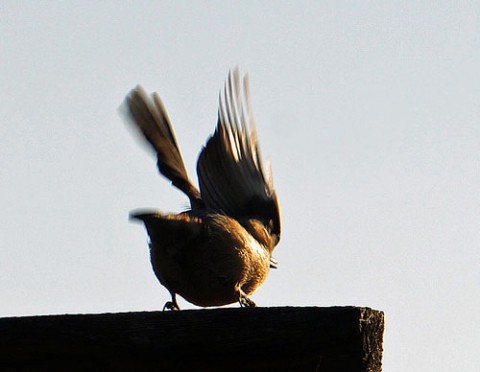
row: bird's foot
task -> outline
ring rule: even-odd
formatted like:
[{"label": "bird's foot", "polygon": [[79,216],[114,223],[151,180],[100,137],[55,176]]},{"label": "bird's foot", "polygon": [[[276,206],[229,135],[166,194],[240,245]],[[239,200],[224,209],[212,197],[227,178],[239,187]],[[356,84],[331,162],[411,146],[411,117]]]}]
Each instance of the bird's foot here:
[{"label": "bird's foot", "polygon": [[243,295],[242,295],[239,300],[239,303],[241,307],[256,307],[256,303],[247,297]]},{"label": "bird's foot", "polygon": [[166,302],[163,308],[163,311],[179,311],[180,309],[177,303],[172,301],[167,301],[169,302]]}]

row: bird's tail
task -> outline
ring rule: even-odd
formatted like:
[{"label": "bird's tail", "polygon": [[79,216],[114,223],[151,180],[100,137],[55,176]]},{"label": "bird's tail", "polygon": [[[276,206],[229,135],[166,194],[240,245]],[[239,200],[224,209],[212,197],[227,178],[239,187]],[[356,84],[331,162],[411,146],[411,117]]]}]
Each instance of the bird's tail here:
[{"label": "bird's tail", "polygon": [[157,165],[160,172],[172,182],[172,184],[182,191],[189,197],[192,207],[202,204],[199,190],[193,185],[188,176],[167,112],[158,94],[154,93],[150,95],[140,86],[138,86],[130,92],[126,99],[126,102],[131,120],[140,130],[144,136],[157,153]]}]

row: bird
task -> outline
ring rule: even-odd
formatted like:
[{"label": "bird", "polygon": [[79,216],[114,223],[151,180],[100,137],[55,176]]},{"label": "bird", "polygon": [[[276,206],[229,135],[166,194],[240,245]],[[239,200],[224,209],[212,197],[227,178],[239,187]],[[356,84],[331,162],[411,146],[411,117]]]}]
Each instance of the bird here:
[{"label": "bird", "polygon": [[160,173],[189,198],[191,208],[179,213],[165,213],[155,210],[135,210],[130,213],[130,218],[144,223],[149,239],[150,258],[153,270],[158,280],[170,292],[171,300],[165,303],[163,310],[180,310],[176,295],[199,307],[216,307],[236,303],[243,307],[256,307],[255,303],[250,297],[267,278],[270,268],[277,268],[277,262],[272,256],[272,252],[279,242],[281,234],[281,222],[279,202],[274,188],[270,164],[266,168],[262,161],[251,108],[248,75],[241,77],[238,67],[229,72],[219,96],[218,120],[214,133],[209,138],[199,154],[196,166],[199,188],[195,186],[188,176],[172,125],[162,100],[157,93],[148,93],[138,84],[125,98],[127,117],[157,154],[157,166]]}]

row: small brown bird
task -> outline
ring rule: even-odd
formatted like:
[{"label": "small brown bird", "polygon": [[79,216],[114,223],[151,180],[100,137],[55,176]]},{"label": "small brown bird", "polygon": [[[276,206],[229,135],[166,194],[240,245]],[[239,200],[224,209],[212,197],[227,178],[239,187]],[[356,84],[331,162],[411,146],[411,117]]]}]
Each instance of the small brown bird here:
[{"label": "small brown bird", "polygon": [[172,300],[166,303],[164,309],[179,310],[176,293],[197,306],[218,306],[239,302],[241,306],[252,307],[256,305],[249,297],[265,280],[271,267],[277,267],[271,253],[280,240],[280,211],[270,172],[264,172],[251,111],[247,76],[243,77],[243,87],[240,81],[239,72],[236,68],[227,78],[224,89],[220,94],[217,127],[200,154],[196,165],[200,190],[195,187],[188,177],[172,127],[163,103],[156,93],[149,95],[139,86],[132,90],[125,100],[132,121],[140,130],[157,153],[157,164],[160,172],[189,197],[191,209],[180,214],[165,214],[155,211],[131,212],[131,218],[143,221],[150,238],[150,252],[153,269],[160,283],[170,291]]}]

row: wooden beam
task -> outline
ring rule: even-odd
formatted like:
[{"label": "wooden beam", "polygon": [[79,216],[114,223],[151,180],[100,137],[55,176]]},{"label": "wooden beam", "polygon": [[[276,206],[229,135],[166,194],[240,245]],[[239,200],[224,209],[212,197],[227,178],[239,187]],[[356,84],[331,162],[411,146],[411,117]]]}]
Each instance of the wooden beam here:
[{"label": "wooden beam", "polygon": [[0,370],[59,370],[78,371],[82,370],[203,371],[349,371],[381,371],[382,341],[384,326],[384,313],[367,308],[344,307],[319,308],[315,307],[281,307],[277,308],[228,308],[171,312],[147,312],[20,317],[0,319]]}]

